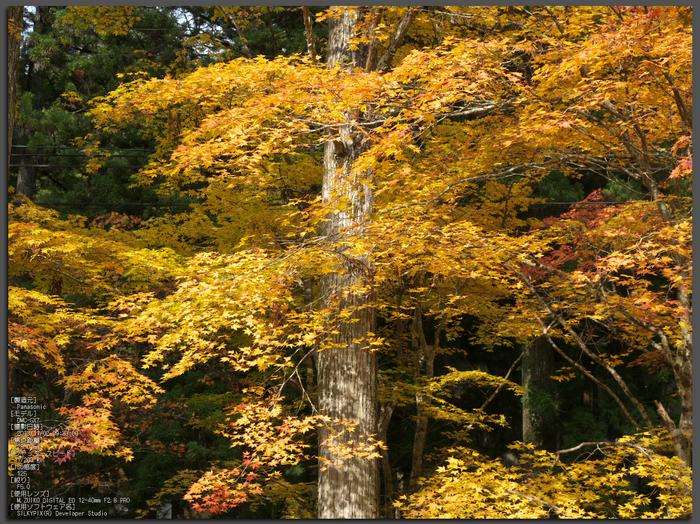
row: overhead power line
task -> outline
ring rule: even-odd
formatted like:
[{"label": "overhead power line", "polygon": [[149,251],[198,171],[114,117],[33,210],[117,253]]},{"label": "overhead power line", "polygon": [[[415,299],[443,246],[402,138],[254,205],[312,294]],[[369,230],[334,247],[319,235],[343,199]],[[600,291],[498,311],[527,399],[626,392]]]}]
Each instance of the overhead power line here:
[{"label": "overhead power line", "polygon": [[72,206],[79,207],[83,206],[87,207],[98,206],[103,206],[107,207],[116,206],[140,206],[163,207],[168,207],[189,206],[196,203],[172,203],[150,202],[145,203],[121,202],[35,202],[35,205],[46,206],[50,207],[53,206]]},{"label": "overhead power line", "polygon": [[[101,206],[107,207],[120,206],[182,207],[192,205],[188,203],[164,203],[158,202],[146,203],[140,202],[136,203],[120,202],[35,202],[36,205],[47,206],[69,206],[84,207]],[[554,202],[532,202],[530,206],[572,206],[601,205],[605,206],[616,205],[630,205],[639,201],[611,202],[562,202],[556,201]],[[81,150],[81,147],[61,146],[43,146],[13,145],[12,148],[20,148],[66,150]],[[69,157],[80,156],[85,156],[84,152],[71,154],[43,153],[18,153],[11,156],[65,156]],[[102,148],[97,148],[97,150],[126,152],[131,151],[137,151],[156,152],[156,150],[143,148],[130,148],[126,149],[116,148]],[[46,168],[51,167],[61,168],[74,167],[85,167],[81,165],[41,164],[28,165],[28,167]],[[103,165],[107,168],[142,168],[146,166],[132,165]],[[115,155],[114,158],[147,157],[151,155]],[[478,205],[478,202],[467,202],[460,205]],[[21,164],[9,164],[14,168]]]},{"label": "overhead power line", "polygon": [[[20,148],[43,149],[64,149],[79,150],[84,149],[79,146],[46,146],[24,145],[12,145],[12,148]],[[146,151],[155,152],[156,150],[144,148],[115,148],[97,147],[99,148],[92,148],[97,150],[116,151]]]},{"label": "overhead power line", "polygon": [[[14,153],[10,156],[15,157],[38,157],[36,156],[45,157],[66,157],[87,156],[84,152],[71,154],[72,153]],[[114,155],[108,158],[147,158],[151,155],[141,155],[137,154],[135,155]]]},{"label": "overhead power line", "polygon": [[[36,168],[83,168],[87,166],[80,164],[21,164],[13,163],[8,165],[11,167],[17,167],[22,166]],[[130,168],[141,169],[146,166],[138,165],[104,165],[100,168]]]},{"label": "overhead power line", "polygon": [[636,203],[639,201],[627,201],[625,202],[534,202],[529,205],[542,205],[540,206],[549,205],[626,205]]}]

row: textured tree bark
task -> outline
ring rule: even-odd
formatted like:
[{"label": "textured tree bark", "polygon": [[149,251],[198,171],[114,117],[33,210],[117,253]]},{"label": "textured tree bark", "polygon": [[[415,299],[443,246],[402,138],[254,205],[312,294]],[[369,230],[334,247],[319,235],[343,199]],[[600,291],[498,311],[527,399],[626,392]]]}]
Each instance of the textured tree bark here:
[{"label": "textured tree bark", "polygon": [[[27,78],[29,89],[33,96],[34,102],[34,109],[39,110],[43,109],[45,93],[43,88],[48,81],[49,83],[47,65],[40,60],[33,60],[29,62]],[[29,165],[22,165],[19,169],[18,179],[16,193],[25,195],[27,198],[32,199],[36,193],[37,183],[36,171]],[[54,12],[56,8],[52,6],[41,6],[35,6],[35,11],[32,17],[33,25],[33,33],[38,34],[44,34],[51,25]],[[22,160],[22,164],[25,164],[25,160]],[[25,159],[28,157],[21,157],[19,158]],[[36,160],[34,156],[30,158]]]},{"label": "textured tree bark", "polygon": [[543,446],[547,444],[555,444],[555,442],[544,442],[551,436],[551,429],[554,422],[543,411],[541,406],[537,406],[539,394],[550,395],[552,382],[550,377],[553,373],[553,351],[546,338],[540,337],[531,342],[524,356],[522,366],[522,385],[528,391],[523,403],[523,442],[533,443],[537,446]]},{"label": "textured tree bark", "polygon": [[23,20],[24,6],[8,6],[8,16],[12,30],[9,31],[8,38],[8,160],[8,170],[9,172],[10,157],[16,109],[16,90],[18,81],[20,54],[22,36],[21,35]]},{"label": "textured tree bark", "polygon": [[[374,326],[374,310],[368,308],[357,311],[353,316],[354,323],[345,323],[337,326],[338,334],[334,336],[334,347],[318,352],[319,372],[318,383],[319,409],[321,413],[335,419],[351,421],[357,424],[354,432],[346,432],[334,437],[333,432],[343,432],[347,426],[332,423],[320,428],[320,467],[329,466],[325,471],[319,471],[318,518],[377,518],[379,509],[379,465],[377,460],[358,457],[339,459],[335,446],[352,446],[350,440],[362,444],[377,431],[376,381],[377,371],[375,356],[364,342],[352,342],[366,337]],[[362,307],[370,301],[368,296],[352,295],[339,302],[338,307]],[[353,274],[325,284],[329,290],[352,282]]]},{"label": "textured tree bark", "polygon": [[307,45],[307,49],[310,57],[315,61],[317,60],[317,56],[314,36],[313,31],[312,23],[310,10],[308,6],[302,6],[302,9],[306,33]]},{"label": "textured tree bark", "polygon": [[[27,157],[22,156],[20,159],[20,165],[18,169],[18,178],[17,182],[16,193],[24,195],[32,200],[36,192],[36,175],[33,166],[27,164]],[[34,152],[31,150],[27,149],[27,152]]]},{"label": "textured tree bark", "polygon": [[674,428],[674,422],[667,416],[663,418],[673,438],[674,446],[677,456],[689,466],[692,466],[692,441],[693,409],[692,380],[692,360],[686,360],[678,357],[672,366],[678,389],[678,393],[681,403],[681,413],[678,426]]},{"label": "textured tree bark", "polygon": [[[338,245],[334,248],[345,270],[324,276],[321,281],[324,307],[332,320],[340,310],[351,310],[351,320],[336,323],[330,346],[318,352],[318,400],[320,413],[334,420],[346,420],[357,424],[353,433],[341,424],[330,423],[319,428],[319,454],[320,460],[318,504],[318,518],[379,518],[379,461],[358,457],[341,458],[335,446],[353,446],[352,441],[362,444],[366,438],[377,434],[377,365],[375,355],[370,350],[367,336],[375,330],[375,313],[372,293],[350,288],[361,285],[369,274],[370,262],[368,255],[348,256],[344,247]],[[353,171],[352,166],[362,150],[362,144],[353,137],[350,124],[341,127],[333,140],[326,143],[324,153],[323,203],[327,205],[338,205],[338,209],[327,218],[324,234],[330,239],[357,234],[368,220],[374,197],[373,189]],[[346,66],[357,67],[357,54],[349,49],[348,41],[353,36],[358,17],[357,9],[345,8],[339,18],[330,20],[328,64],[350,74]]]},{"label": "textured tree bark", "polygon": [[[680,283],[677,293],[677,302],[684,307],[685,311],[678,325],[681,332],[681,343],[673,352],[667,340],[662,342],[670,362],[678,390],[678,395],[681,402],[681,413],[678,428],[674,427],[673,422],[664,418],[668,429],[673,437],[675,452],[688,466],[692,466],[692,441],[693,407],[692,382],[693,369],[692,342],[692,304],[689,291],[684,285]],[[661,218],[668,224],[677,224],[677,219],[672,208],[666,204],[657,183],[652,177],[648,176],[644,181],[652,198],[656,202]],[[692,263],[684,257],[676,253],[672,255],[680,275],[687,276]],[[679,111],[681,117],[684,115]]]},{"label": "textured tree bark", "polygon": [[[677,431],[674,431],[672,424],[667,424],[669,430],[673,436],[676,453],[690,467],[692,463],[692,437],[693,415],[693,375],[692,309],[692,304],[688,290],[680,284],[677,294],[678,302],[686,309],[679,324],[682,335],[682,343],[673,357],[671,367],[673,371],[681,403],[681,413]],[[683,268],[681,272],[686,272],[691,261],[686,260],[680,256],[674,256],[677,266]]]}]

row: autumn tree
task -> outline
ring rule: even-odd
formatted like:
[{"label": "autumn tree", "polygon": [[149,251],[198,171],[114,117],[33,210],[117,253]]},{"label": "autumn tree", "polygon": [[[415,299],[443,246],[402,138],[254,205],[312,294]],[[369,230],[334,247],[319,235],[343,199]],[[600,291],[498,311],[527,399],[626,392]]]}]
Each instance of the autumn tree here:
[{"label": "autumn tree", "polygon": [[[641,244],[627,244],[622,239],[636,236],[626,228],[616,230],[614,237],[622,242],[604,245],[597,241],[589,243],[605,261],[605,265],[594,264],[594,277],[582,269],[569,276],[587,282],[588,297],[599,312],[611,305],[623,323],[630,322],[638,329],[645,330],[654,349],[662,354],[673,371],[683,406],[678,429],[668,423],[668,417],[662,415],[675,439],[679,456],[689,464],[690,442],[681,435],[692,432],[692,401],[687,393],[692,389],[692,353],[689,291],[690,257],[683,240],[691,219],[686,182],[681,181],[688,175],[690,119],[690,51],[687,35],[688,11],[683,8],[646,10],[631,8],[624,11],[612,9],[601,32],[589,35],[581,49],[574,52],[550,51],[542,56],[547,62],[533,77],[532,83],[540,90],[523,116],[524,128],[539,132],[532,147],[547,146],[547,151],[572,168],[589,169],[649,198],[657,212],[643,205],[635,212],[643,232],[636,233]],[[618,291],[615,257],[619,254],[636,257],[633,267],[641,272],[634,279],[629,273],[623,291]],[[652,291],[650,284],[643,276],[649,263],[654,265],[653,275],[664,274],[675,300],[666,301]],[[563,107],[550,113],[546,125],[537,115],[542,103],[561,103]],[[659,304],[654,317],[645,317],[637,307],[646,300]],[[620,336],[633,328],[617,326],[615,315],[606,317],[605,326]],[[601,217],[596,224],[603,230],[616,222]],[[676,248],[665,242],[667,232],[680,241]],[[662,318],[666,312],[678,319],[667,326]],[[666,25],[674,25],[673,34],[666,37]],[[563,36],[568,32],[560,23],[556,30]],[[655,262],[650,261],[662,252],[668,255]],[[659,245],[641,238],[659,238]],[[555,322],[568,331],[571,325],[564,327],[561,318]],[[559,20],[556,13],[551,13],[555,26]],[[618,56],[627,56],[623,65]],[[669,264],[663,271],[658,264]],[[632,82],[635,89],[624,88]]]},{"label": "autumn tree", "polygon": [[[360,235],[374,205],[371,171],[359,172],[353,166],[367,146],[348,114],[347,124],[340,124],[324,147],[323,203],[338,210],[326,219],[323,230],[325,236],[342,240],[336,249],[347,269],[341,273],[325,275],[321,281],[321,292],[324,299],[323,308],[352,313],[336,329],[331,346],[317,353],[318,377],[318,408],[320,413],[335,419],[357,421],[356,436],[346,431],[341,437],[334,436],[333,432],[344,432],[341,426],[320,427],[319,518],[377,518],[379,510],[379,473],[377,460],[353,460],[339,468],[326,466],[325,462],[333,463],[338,458],[333,446],[347,445],[352,439],[366,439],[377,432],[377,363],[369,343],[375,328],[376,322],[371,289],[366,288],[365,276],[371,272],[371,260],[365,252],[347,256],[343,244],[348,240],[347,235]],[[360,12],[354,9],[344,8],[330,18],[328,66],[338,70],[338,74],[352,76],[354,68],[363,68],[360,57],[367,49],[367,43],[351,52],[349,43],[355,34]]]},{"label": "autumn tree", "polygon": [[[119,228],[109,231],[86,227],[84,219],[59,220],[56,212],[39,208],[26,199],[22,204],[9,206],[8,255],[9,259],[8,284],[9,345],[8,350],[9,392],[16,396],[33,396],[47,408],[40,411],[41,428],[15,432],[13,436],[36,437],[40,445],[33,452],[13,438],[9,440],[10,464],[33,463],[43,459],[45,468],[33,481],[38,489],[47,489],[63,482],[66,490],[86,485],[102,483],[115,491],[127,480],[122,467],[134,458],[134,448],[126,430],[142,409],[147,412],[155,404],[155,396],[164,390],[140,371],[138,352],[123,341],[140,334],[121,330],[118,316],[144,298],[141,293],[164,289],[177,272],[178,262],[172,253],[141,250],[132,233]],[[69,474],[60,465],[67,462]],[[122,472],[111,478],[111,470]]]},{"label": "autumn tree", "polygon": [[[515,147],[519,156],[527,149],[532,157],[555,158],[571,172],[585,168],[611,180],[609,192],[632,200],[646,194],[650,202],[627,202],[622,206],[606,205],[599,191],[559,221],[550,221],[545,235],[538,233],[529,237],[533,242],[551,238],[552,247],[503,267],[517,278],[527,292],[520,297],[514,316],[499,324],[511,329],[531,313],[540,325],[540,334],[574,369],[593,380],[617,401],[636,430],[667,435],[664,454],[674,449],[673,477],[656,484],[655,495],[661,498],[672,492],[684,500],[675,514],[688,516],[689,470],[692,400],[684,399],[677,428],[661,403],[642,405],[618,372],[623,363],[668,366],[673,372],[680,399],[693,383],[683,370],[692,369],[688,296],[691,259],[688,233],[692,218],[688,198],[690,159],[683,156],[689,143],[690,122],[687,118],[690,90],[689,12],[685,9],[628,8],[624,10],[610,9],[599,32],[581,33],[561,11],[547,9],[536,18],[551,20],[553,32],[564,39],[570,30],[586,36],[578,49],[566,51],[561,46],[546,47],[525,91],[530,101],[517,116],[519,124],[495,140],[507,147],[493,156],[494,161],[509,158],[509,148]],[[614,380],[617,394],[593,376],[592,372],[563,349],[572,344],[578,354],[605,370]],[[429,510],[431,493],[417,495],[414,516],[443,515],[448,506],[434,506],[435,514]],[[529,499],[552,514],[574,515],[555,503],[555,496]],[[595,339],[603,331],[623,347],[611,353],[611,348],[596,347]],[[644,512],[645,502],[640,499],[627,502],[625,515],[653,516]],[[526,21],[535,13],[522,9],[526,17],[509,16],[526,34],[538,31]],[[655,410],[666,428],[655,428],[652,419]],[[443,494],[445,476],[437,476],[434,484]],[[474,478],[466,462],[459,478]],[[668,24],[675,26],[672,38],[662,36]],[[527,47],[528,58],[537,64],[535,48]],[[464,510],[472,496],[468,495],[457,505]],[[453,513],[462,517],[484,515],[476,506],[476,514]],[[583,17],[590,20],[601,13],[594,9]],[[639,449],[641,459],[650,456],[647,448]],[[454,472],[463,466],[454,462],[447,469]],[[655,515],[669,515],[670,505]],[[505,489],[505,493],[518,494],[520,489]],[[491,497],[500,491],[488,489]],[[514,507],[503,513],[513,515]],[[601,442],[601,446],[621,445]],[[628,57],[622,67],[621,56]]]},{"label": "autumn tree", "polygon": [[[179,193],[199,200],[181,230],[169,218],[149,223],[135,236],[149,246],[170,246],[184,257],[175,271],[179,284],[165,293],[115,299],[122,313],[108,340],[115,346],[132,335],[150,348],[137,363],[164,384],[204,366],[247,378],[234,402],[205,425],[243,451],[236,459],[213,465],[204,474],[178,473],[177,482],[189,483],[185,497],[196,511],[224,512],[286,485],[281,469],[318,459],[318,517],[379,517],[381,488],[388,506],[395,496],[386,441],[393,413],[404,408],[415,416],[407,496],[395,506],[414,517],[679,516],[689,513],[692,368],[690,154],[692,139],[689,11],[684,8],[621,8],[333,7],[314,19],[302,8],[307,54],[271,58],[245,57],[211,64],[179,76],[138,78],[93,101],[91,114],[101,140],[135,126],[160,149],[134,180],[163,194]],[[514,380],[521,353],[500,377],[479,369],[436,371],[436,362],[462,336],[475,347],[497,352],[504,343],[524,347],[539,338],[572,368],[553,371],[558,381],[578,372],[606,390],[637,434],[551,452],[516,443],[523,469],[511,470],[472,449],[474,431],[507,425],[504,414],[487,411],[498,392],[525,393]],[[605,204],[599,191],[564,216],[542,223],[529,213],[539,183],[554,171],[570,178],[595,175],[607,180],[608,194],[626,195],[627,202]],[[644,406],[619,371],[632,365],[671,367],[683,405],[677,426],[663,406]],[[451,393],[466,383],[490,392],[478,409],[461,409]],[[442,453],[427,455],[430,419],[450,427]],[[327,20],[328,50],[317,49],[312,24]],[[627,489],[633,475],[646,479],[648,491]],[[584,446],[593,447],[583,460],[565,458]],[[610,375],[613,387],[601,382],[591,365]],[[183,231],[199,245],[185,245],[176,236]],[[306,435],[317,428],[318,452]],[[616,345],[595,346],[603,333]],[[650,200],[631,201],[640,192]],[[464,334],[467,318],[475,327]]]},{"label": "autumn tree", "polygon": [[[321,428],[321,458],[319,514],[327,516],[377,516],[378,472],[376,461],[343,450],[349,446],[364,448],[376,432],[376,365],[370,348],[374,327],[371,284],[372,263],[363,249],[363,236],[373,237],[367,228],[374,203],[375,176],[387,176],[393,160],[383,163],[381,175],[374,170],[392,149],[399,155],[402,149],[413,147],[414,133],[402,122],[402,105],[428,117],[427,130],[438,112],[466,102],[460,93],[467,85],[469,94],[476,92],[478,82],[458,76],[458,54],[476,52],[476,46],[442,50],[437,60],[443,60],[452,83],[444,92],[437,92],[438,81],[414,66],[430,59],[427,55],[416,55],[394,70],[395,79],[371,73],[375,67],[391,72],[392,60],[418,11],[409,8],[399,19],[398,31],[388,42],[382,56],[377,55],[377,42],[364,35],[379,23],[381,11],[336,8],[329,11],[331,30],[329,57],[330,72],[322,72],[312,59],[291,65],[280,59],[270,64],[237,62],[197,72],[175,87],[171,81],[142,83],[138,88],[141,93],[151,93],[166,104],[191,102],[185,89],[197,89],[205,96],[194,107],[214,114],[192,122],[192,130],[174,156],[173,174],[184,168],[182,183],[170,177],[171,184],[188,183],[190,175],[196,175],[188,155],[198,155],[197,169],[241,169],[249,173],[245,185],[275,182],[273,171],[265,165],[272,154],[285,156],[306,143],[292,139],[288,146],[278,141],[279,126],[290,128],[291,136],[309,134],[325,144],[324,157],[323,199],[314,221],[323,221],[323,257],[330,261],[319,283],[323,302],[321,316],[330,315],[325,328],[330,335],[317,350],[319,414],[343,425],[351,423],[357,437],[338,427]],[[208,137],[221,135],[223,121],[230,122],[236,112],[242,119],[262,111],[267,116],[252,128],[248,125],[240,130],[249,136],[248,143],[260,143],[252,152],[242,141],[238,153],[219,141],[210,142]],[[241,94],[275,82],[275,87],[267,97],[227,103],[217,115],[223,101],[219,89],[229,90],[235,77]],[[117,106],[116,113],[101,105],[94,114],[107,116],[111,122],[141,114],[141,109],[131,104]],[[483,115],[508,103],[496,100],[483,104],[477,100],[473,109],[456,108],[456,114]],[[416,82],[417,101],[408,98],[409,94],[392,86]],[[213,87],[209,78],[217,69],[231,80]],[[114,93],[123,100],[139,95],[132,88]],[[188,142],[196,143],[207,140],[205,148],[187,147]],[[390,104],[397,104],[398,110],[385,116]],[[310,111],[311,117],[297,119],[294,115]],[[357,101],[343,101],[354,90]],[[263,73],[250,76],[260,64]],[[152,173],[162,172],[164,166],[156,166]],[[347,457],[344,464],[337,464],[340,456]],[[217,184],[211,184],[207,191],[214,191]],[[309,90],[309,80],[318,86]]]}]

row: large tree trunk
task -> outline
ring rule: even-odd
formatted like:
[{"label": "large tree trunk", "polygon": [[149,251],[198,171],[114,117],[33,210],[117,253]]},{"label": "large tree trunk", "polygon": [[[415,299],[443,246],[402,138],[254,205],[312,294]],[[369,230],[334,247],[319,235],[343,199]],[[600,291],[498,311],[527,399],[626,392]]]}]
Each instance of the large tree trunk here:
[{"label": "large tree trunk", "polygon": [[672,363],[672,367],[674,374],[678,390],[678,396],[681,402],[681,410],[680,419],[677,427],[667,413],[661,404],[657,401],[657,409],[672,436],[676,455],[689,466],[692,466],[692,429],[693,409],[692,386],[692,357],[686,359],[679,357]]},{"label": "large tree trunk", "polygon": [[[375,459],[340,455],[337,445],[353,449],[353,442],[362,445],[377,432],[377,367],[375,355],[370,351],[368,336],[374,331],[375,317],[372,293],[350,289],[362,285],[369,274],[370,259],[367,255],[347,256],[339,244],[335,250],[345,270],[322,277],[323,306],[333,319],[343,309],[351,310],[351,321],[337,322],[331,345],[318,352],[318,399],[320,412],[334,420],[350,421],[356,424],[353,432],[347,431],[347,426],[330,422],[319,429],[320,455],[318,518],[377,518],[379,514],[379,462]],[[370,186],[357,180],[361,178],[351,167],[361,152],[361,144],[354,139],[350,124],[341,127],[337,135],[325,145],[323,203],[330,206],[340,201],[345,203],[327,219],[324,233],[329,238],[347,237],[358,233],[368,220],[374,196]],[[337,67],[351,75],[350,67],[357,66],[357,55],[349,50],[348,41],[353,36],[358,17],[357,10],[346,7],[339,18],[330,20],[328,63],[330,68]]]},{"label": "large tree trunk", "polygon": [[[660,413],[673,437],[676,453],[688,466],[692,466],[692,435],[693,413],[693,396],[692,387],[693,379],[692,304],[689,290],[681,283],[677,292],[678,303],[685,308],[679,325],[682,337],[682,343],[677,349],[671,360],[671,367],[673,371],[681,403],[681,413],[677,430],[668,416],[664,416],[663,407],[660,408]],[[675,260],[678,267],[683,268],[679,272],[685,277],[692,262],[679,255],[674,255]]]},{"label": "large tree trunk", "polygon": [[[36,176],[34,168],[31,164],[29,164],[26,156],[21,156],[18,169],[18,175],[16,191],[18,195],[24,195],[31,200],[33,199],[36,192]],[[34,152],[27,147],[26,152],[29,153]]]},{"label": "large tree trunk", "polygon": [[18,81],[20,56],[22,36],[23,16],[24,10],[23,6],[10,6],[8,9],[9,27],[10,26],[8,37],[8,170],[9,172],[10,157],[16,109],[16,93]]},{"label": "large tree trunk", "polygon": [[553,418],[549,403],[553,395],[551,375],[553,374],[553,350],[544,336],[533,340],[524,355],[522,366],[522,385],[526,390],[526,395],[523,401],[523,442],[532,443],[539,447],[553,448],[556,444],[555,420]]},{"label": "large tree trunk", "polygon": [[[49,82],[46,64],[40,60],[30,60],[27,76],[28,87],[33,96],[35,110],[43,110],[46,83]],[[37,181],[36,172],[28,161],[28,157],[20,157],[22,164],[19,168],[16,193],[23,195],[32,200],[37,190]],[[52,6],[35,6],[33,15],[30,15],[33,23],[33,34],[44,34],[51,27],[53,15],[56,8]],[[24,152],[31,153],[31,149]],[[36,160],[36,156],[29,159]],[[28,45],[32,45],[31,41]]]}]

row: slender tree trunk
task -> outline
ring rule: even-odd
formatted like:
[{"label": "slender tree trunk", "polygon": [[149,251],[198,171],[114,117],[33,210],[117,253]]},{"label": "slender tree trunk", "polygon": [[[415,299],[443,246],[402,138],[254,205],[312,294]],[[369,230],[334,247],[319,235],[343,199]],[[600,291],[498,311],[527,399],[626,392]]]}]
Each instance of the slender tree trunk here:
[{"label": "slender tree trunk", "polygon": [[302,6],[302,9],[306,33],[307,45],[308,52],[310,57],[315,61],[317,60],[317,55],[315,43],[315,38],[313,33],[313,29],[310,10],[308,6]]},{"label": "slender tree trunk", "polygon": [[[422,312],[420,306],[416,306],[414,313],[412,338],[413,360],[414,384],[416,388],[415,398],[416,404],[416,425],[412,458],[412,464],[409,485],[409,492],[416,491],[422,471],[422,463],[428,427],[428,418],[424,411],[426,406],[430,405],[430,398],[425,398],[422,390],[424,380],[430,378],[427,373],[428,357],[422,323]],[[421,375],[421,364],[426,366],[425,379]]]},{"label": "slender tree trunk", "polygon": [[[342,309],[351,311],[351,321],[337,322],[330,346],[318,352],[318,399],[320,412],[332,420],[319,429],[320,455],[318,518],[379,518],[379,464],[377,460],[351,456],[341,457],[339,446],[352,450],[353,446],[365,444],[377,431],[377,365],[374,353],[370,351],[368,336],[375,330],[375,313],[372,293],[353,288],[362,286],[370,271],[369,255],[348,256],[340,244],[334,248],[345,270],[323,276],[321,283],[323,306],[333,319]],[[330,239],[357,233],[368,220],[375,196],[369,184],[359,182],[358,174],[353,172],[353,162],[361,153],[361,143],[353,139],[352,126],[341,126],[338,134],[325,145],[323,203],[332,206],[340,202],[345,203],[327,218],[324,234]],[[339,18],[330,20],[328,67],[343,69],[347,66],[346,74],[351,74],[350,68],[356,66],[357,55],[349,49],[348,41],[353,36],[358,14],[353,8],[345,8]],[[354,432],[347,431],[347,426],[332,422],[336,420],[356,423]]]},{"label": "slender tree trunk", "polygon": [[[381,464],[384,483],[384,519],[390,519],[394,517],[395,511],[392,505],[394,491],[391,467],[389,459],[388,448],[381,450]],[[379,410],[378,433],[379,440],[383,442],[387,442],[387,433],[390,420],[396,405],[395,394],[391,401],[382,404]]]},{"label": "slender tree trunk", "polygon": [[21,44],[22,38],[21,34],[23,23],[23,16],[24,10],[23,6],[8,6],[8,15],[10,28],[8,36],[8,161],[8,170],[9,172],[10,157],[16,109],[16,93],[18,81]]},{"label": "slender tree trunk", "polygon": [[[434,342],[432,346],[427,343],[422,320],[423,315],[421,306],[417,305],[414,312],[412,339],[413,353],[414,381],[416,388],[415,398],[416,402],[417,420],[414,441],[411,474],[409,484],[409,491],[413,492],[417,490],[419,480],[422,475],[423,467],[423,461],[428,430],[428,418],[426,411],[432,404],[432,397],[423,394],[423,389],[427,382],[434,378],[434,361],[441,333],[445,325],[445,319],[439,324],[434,336]],[[421,373],[421,366],[425,366],[425,372]]]},{"label": "slender tree trunk", "polygon": [[[681,404],[681,413],[679,423],[677,427],[661,408],[660,414],[673,438],[676,453],[688,466],[692,466],[692,430],[693,408],[692,381],[693,372],[692,353],[692,304],[689,291],[681,282],[677,291],[677,300],[685,309],[678,325],[681,335],[681,343],[676,350],[672,351],[667,341],[665,345],[678,390],[678,394]],[[667,224],[676,224],[677,220],[671,207],[666,204],[656,182],[650,176],[644,181],[652,197],[656,203],[661,217]],[[672,254],[679,276],[687,277],[692,262],[678,253]]]},{"label": "slender tree trunk", "polygon": [[[381,458],[382,474],[384,482],[384,519],[400,518],[399,509],[393,506],[395,489],[393,479],[393,475],[389,457],[389,448],[381,450]],[[387,444],[387,434],[392,415],[398,403],[399,385],[394,383],[390,400],[380,404],[379,413],[378,430],[379,440]],[[397,320],[395,336],[396,362],[397,366],[405,367],[404,335],[408,322],[400,315]],[[402,305],[405,289],[398,287],[395,293],[396,301],[396,310],[398,314],[403,311]],[[387,384],[380,384],[387,388]]]}]

